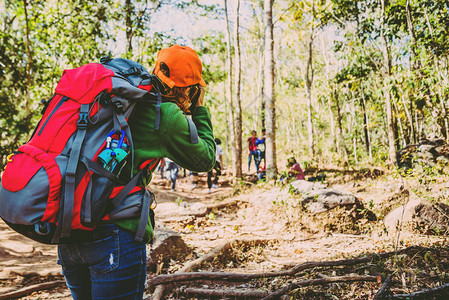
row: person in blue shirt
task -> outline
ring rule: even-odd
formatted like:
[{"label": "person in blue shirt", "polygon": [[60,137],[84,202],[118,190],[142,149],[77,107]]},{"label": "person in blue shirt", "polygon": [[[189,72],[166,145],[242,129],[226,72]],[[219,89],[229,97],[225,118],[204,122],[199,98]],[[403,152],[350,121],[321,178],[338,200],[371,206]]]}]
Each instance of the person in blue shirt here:
[{"label": "person in blue shirt", "polygon": [[262,129],[262,136],[256,140],[255,144],[257,148],[257,153],[259,165],[259,167],[263,158],[264,161],[264,167],[266,162],[265,157],[266,145],[265,140],[266,142],[266,130],[264,129]]}]

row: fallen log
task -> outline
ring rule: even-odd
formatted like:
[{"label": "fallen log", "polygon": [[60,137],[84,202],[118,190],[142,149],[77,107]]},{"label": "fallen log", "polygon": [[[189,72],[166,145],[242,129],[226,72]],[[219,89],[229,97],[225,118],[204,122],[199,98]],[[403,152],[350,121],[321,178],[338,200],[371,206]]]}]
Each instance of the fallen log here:
[{"label": "fallen log", "polygon": [[60,280],[58,281],[54,281],[37,284],[29,286],[19,290],[7,293],[0,295],[0,300],[14,299],[17,298],[25,296],[34,292],[39,291],[45,290],[60,286],[65,285],[65,281],[64,280]]},{"label": "fallen log", "polygon": [[372,282],[373,281],[377,281],[377,276],[339,276],[337,277],[331,277],[315,279],[312,279],[296,282],[279,289],[265,297],[261,299],[263,300],[276,299],[287,293],[292,290],[296,289],[300,287],[315,285],[321,285],[330,283],[345,282],[368,281]]},{"label": "fallen log", "polygon": [[408,294],[404,294],[388,295],[382,299],[408,299],[419,300],[442,299],[449,299],[449,283],[434,288],[428,289],[426,289]]},{"label": "fallen log", "polygon": [[[339,260],[335,261],[307,262],[298,265],[284,271],[257,273],[248,274],[216,272],[191,272],[187,273],[182,269],[173,274],[165,274],[155,277],[148,281],[148,284],[153,286],[175,282],[201,280],[218,280],[241,281],[246,281],[259,278],[265,278],[283,276],[292,276],[303,270],[319,267],[348,266],[375,261],[376,259],[385,258],[398,254],[405,253],[411,251],[429,249],[423,247],[411,246],[406,248],[396,251],[379,254],[373,254],[362,258]],[[207,255],[215,256],[217,252],[213,255],[214,250]],[[201,258],[191,262],[193,263],[201,259]]]},{"label": "fallen log", "polygon": [[391,275],[387,277],[387,278],[384,282],[379,290],[374,297],[373,300],[383,300],[386,295],[387,292],[389,292],[389,289],[392,283],[392,275]]},{"label": "fallen log", "polygon": [[229,297],[244,298],[255,298],[260,299],[268,295],[268,292],[255,289],[214,289],[192,288],[179,288],[173,291],[175,293],[187,295],[193,295],[207,297],[221,297],[225,298]]}]

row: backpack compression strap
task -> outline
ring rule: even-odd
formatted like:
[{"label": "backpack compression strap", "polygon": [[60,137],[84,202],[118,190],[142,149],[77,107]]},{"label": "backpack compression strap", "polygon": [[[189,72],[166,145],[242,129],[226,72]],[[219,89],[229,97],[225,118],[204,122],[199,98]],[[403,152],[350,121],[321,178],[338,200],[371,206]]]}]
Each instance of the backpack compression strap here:
[{"label": "backpack compression strap", "polygon": [[148,191],[149,190],[145,187],[144,180],[144,171],[148,171],[148,169],[144,168],[132,178],[125,187],[120,191],[118,195],[111,200],[114,207],[118,207],[127,196],[132,189],[139,184],[140,180],[144,186],[144,195],[142,201],[142,206],[140,219],[137,231],[136,232],[134,240],[138,242],[142,242],[145,234],[146,229],[146,225],[148,221],[150,210],[151,205],[154,199],[154,195]]},{"label": "backpack compression strap", "polygon": [[88,122],[89,108],[89,104],[81,104],[78,123],[77,124],[78,129],[74,140],[71,149],[68,164],[66,170],[65,180],[64,195],[61,200],[58,225],[52,241],[54,243],[58,243],[60,238],[70,237],[71,228],[73,216],[73,212],[75,188],[75,175],[80,155],[81,149],[86,133]]},{"label": "backpack compression strap", "polygon": [[161,93],[156,79],[154,79],[155,77],[153,79],[153,85],[155,88],[157,92],[157,101],[155,109],[156,114],[155,117],[155,125],[154,129],[157,131],[159,130],[160,124],[160,113],[161,109],[162,99]]},{"label": "backpack compression strap", "polygon": [[[124,131],[126,136],[128,139],[128,143],[130,147],[131,151],[131,177],[133,173],[134,163],[134,152],[133,141],[131,131],[128,123],[125,118],[123,114],[123,107],[120,102],[116,100],[116,101],[112,100],[112,102],[114,106],[113,114],[114,130],[116,133],[119,132]],[[136,102],[132,103],[131,103],[128,109],[133,110],[135,106]],[[116,95],[113,99],[117,97]]]}]

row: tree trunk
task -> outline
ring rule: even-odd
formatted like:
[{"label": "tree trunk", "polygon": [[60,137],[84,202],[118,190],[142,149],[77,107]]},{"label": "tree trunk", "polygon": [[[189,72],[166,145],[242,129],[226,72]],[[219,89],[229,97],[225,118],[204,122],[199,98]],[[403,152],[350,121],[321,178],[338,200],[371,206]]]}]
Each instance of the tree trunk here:
[{"label": "tree trunk", "polygon": [[385,34],[386,29],[385,26],[385,0],[381,0],[381,28],[380,32],[381,38],[383,45],[383,51],[385,71],[386,79],[384,79],[385,99],[387,120],[388,142],[388,146],[389,160],[390,164],[396,164],[396,163],[395,132],[394,123],[392,110],[391,99],[391,94],[387,85],[387,80],[391,75],[391,64],[390,51],[387,40]]},{"label": "tree trunk", "polygon": [[133,6],[131,2],[131,0],[126,0],[125,3],[125,22],[126,30],[125,28],[126,34],[126,47],[125,52],[128,53],[132,52],[132,47],[133,27],[132,20]]},{"label": "tree trunk", "polygon": [[409,109],[407,108],[406,99],[406,95],[405,95],[403,90],[401,89],[402,97],[401,101],[403,105],[404,110],[408,121],[408,133],[406,138],[406,142],[407,144],[414,143],[414,125],[413,118],[411,114]]},{"label": "tree trunk", "polygon": [[257,120],[256,124],[257,126],[261,125],[261,128],[265,128],[265,105],[263,93],[264,93],[264,64],[263,47],[261,52],[260,50],[259,61],[259,67],[258,71],[259,73],[257,95],[257,105],[256,120]]},{"label": "tree trunk", "polygon": [[26,38],[27,60],[27,81],[26,102],[25,108],[26,114],[26,123],[27,131],[29,132],[31,128],[31,121],[30,108],[31,104],[30,100],[31,80],[31,66],[32,60],[30,48],[30,38],[29,23],[27,5],[27,1],[23,0],[24,11],[25,15],[26,31]]},{"label": "tree trunk", "polygon": [[[420,63],[419,65],[418,57],[416,51],[417,46],[416,44],[416,40],[415,33],[412,21],[410,9],[410,0],[406,0],[406,14],[407,24],[409,32],[411,39],[411,49],[413,56],[411,60],[412,62],[411,68],[415,70],[420,68],[419,67]],[[418,75],[420,75],[420,72],[418,72]]]},{"label": "tree trunk", "polygon": [[236,150],[237,154],[235,167],[236,171],[235,175],[238,179],[242,177],[242,115],[240,94],[241,76],[241,70],[239,32],[239,12],[240,0],[235,0],[234,11],[234,41],[235,59],[234,66],[235,70],[234,89],[236,105],[236,116],[235,120],[236,122],[235,126],[236,132],[235,131],[236,143]]},{"label": "tree trunk", "polygon": [[370,139],[369,126],[368,118],[368,114],[366,108],[366,103],[364,91],[362,86],[361,90],[362,102],[363,118],[363,122],[364,134],[366,150],[369,156],[370,160],[371,162],[372,160],[372,155]]},{"label": "tree trunk", "polygon": [[262,41],[261,40],[260,51],[260,57],[259,55],[260,61],[260,79],[259,77],[260,85],[259,95],[260,99],[260,108],[261,128],[265,128],[266,126],[265,118],[266,114],[265,107],[264,86],[265,75],[264,72],[264,63],[265,59],[264,55],[265,43],[265,38],[264,34],[265,28],[264,20],[262,18],[262,21],[260,25],[260,34]]},{"label": "tree trunk", "polygon": [[357,143],[357,134],[358,136],[357,123],[355,102],[355,98],[353,93],[351,90],[350,94],[351,98],[351,122],[347,125],[349,126],[349,130],[352,134],[353,149],[354,161],[356,165],[358,164]]},{"label": "tree trunk", "polygon": [[338,147],[342,149],[345,162],[346,164],[348,161],[348,150],[344,139],[342,121],[342,116],[341,109],[339,101],[338,93],[336,89],[334,89],[334,99],[336,104],[337,112],[338,133],[339,140]]},{"label": "tree trunk", "polygon": [[265,46],[264,57],[265,55],[265,67],[264,71],[265,77],[265,90],[264,97],[265,95],[266,121],[266,176],[267,180],[271,180],[276,179],[277,175],[276,148],[276,137],[275,139],[276,123],[275,96],[275,71],[274,50],[273,27],[272,12],[273,0],[264,0]]},{"label": "tree trunk", "polygon": [[232,60],[231,45],[229,25],[228,12],[228,5],[227,7],[228,0],[224,0],[225,12],[225,18],[226,28],[225,33],[227,54],[226,67],[227,70],[226,95],[229,105],[229,121],[230,127],[229,129],[232,153],[232,172],[234,176],[236,173],[236,167],[235,169],[238,154],[236,150],[235,127],[234,109],[234,105],[232,89]]},{"label": "tree trunk", "polygon": [[[307,105],[307,123],[308,141],[309,155],[313,159],[315,155],[314,143],[315,145],[312,117],[312,94],[313,72],[313,53],[314,31],[314,25],[312,19],[312,25],[308,47],[308,56],[305,79],[306,83]],[[314,19],[315,11],[314,4],[314,0],[312,2],[312,14]]]},{"label": "tree trunk", "polygon": [[[330,124],[331,136],[334,147],[336,152],[339,152],[338,145],[338,138],[335,132],[335,126],[334,113],[332,107],[332,96],[328,97],[327,96],[328,101],[328,105],[330,120]],[[325,74],[326,80],[329,84],[330,90],[331,95],[332,95],[334,87],[334,83],[331,82],[330,77],[330,67],[329,60],[327,55],[323,55],[323,57],[325,64]],[[321,52],[324,54],[326,53],[325,44],[325,39],[323,38],[321,44],[322,48]]]},{"label": "tree trunk", "polygon": [[[399,144],[399,138],[397,143],[398,149],[404,148],[407,144],[405,137],[405,131],[400,117],[398,104],[393,100],[393,107],[396,113],[396,124],[397,122],[396,131],[398,131],[398,129],[401,133],[401,137],[402,145]],[[399,136],[399,134],[397,134],[398,138]]]},{"label": "tree trunk", "polygon": [[[441,99],[445,99],[444,98],[443,86],[447,86],[447,77],[449,76],[445,76],[442,72],[440,66],[440,61],[436,55],[432,55],[435,66],[439,75],[439,80],[440,80],[444,83],[438,85],[438,89],[439,95]],[[449,124],[447,116],[447,110],[446,105],[444,100],[440,100],[441,110],[441,116],[443,119],[443,125],[442,132],[446,140],[449,139]],[[425,7],[424,9],[424,14],[426,19],[426,23],[429,29],[430,34],[431,34],[432,41],[435,45],[434,37],[434,33],[428,15],[427,9]]]},{"label": "tree trunk", "polygon": [[[232,153],[233,149],[231,147],[231,141],[230,130],[225,130],[226,137],[225,148],[225,153]],[[225,120],[226,128],[231,128],[229,119],[228,118],[230,113],[229,110],[229,106],[228,99],[225,99],[224,103],[225,109]],[[228,94],[227,93],[228,87],[226,82],[223,86],[223,94],[226,95],[227,98]]]}]

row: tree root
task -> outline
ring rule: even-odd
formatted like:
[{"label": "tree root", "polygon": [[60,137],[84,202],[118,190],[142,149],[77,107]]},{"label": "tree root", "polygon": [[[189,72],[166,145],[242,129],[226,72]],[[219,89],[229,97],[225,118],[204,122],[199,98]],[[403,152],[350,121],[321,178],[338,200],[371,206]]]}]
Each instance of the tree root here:
[{"label": "tree root", "polygon": [[383,298],[381,299],[408,299],[419,300],[442,299],[449,299],[449,283],[434,288],[428,289],[427,289],[408,294],[387,295]]},{"label": "tree root", "polygon": [[[188,272],[195,267],[213,258],[224,251],[230,248],[233,244],[237,242],[236,238],[231,240],[224,242],[220,244],[209,252],[203,256],[186,264],[186,265],[174,274],[180,273],[184,273]],[[155,290],[153,294],[153,300],[158,300],[162,299],[165,287],[164,285],[159,285]],[[151,280],[147,282],[150,285],[154,285],[156,284],[151,284]],[[160,275],[155,278],[157,278],[162,275]]]},{"label": "tree root", "polygon": [[386,292],[387,294],[392,283],[392,275],[389,275],[379,290],[374,297],[373,300],[381,300],[385,298]]},{"label": "tree root", "polygon": [[19,290],[7,293],[0,295],[0,300],[12,299],[17,298],[28,295],[29,294],[36,291],[40,291],[49,289],[60,286],[65,285],[65,281],[64,280],[60,280],[58,281],[54,281],[37,284],[29,286]]},{"label": "tree root", "polygon": [[209,297],[220,297],[249,298],[255,298],[260,299],[268,295],[268,292],[255,289],[213,289],[191,288],[179,288],[173,291],[176,294],[194,295],[198,296]]},{"label": "tree root", "polygon": [[[201,280],[217,280],[240,281],[246,281],[254,279],[284,276],[292,276],[303,270],[319,267],[348,266],[375,261],[376,259],[385,258],[398,254],[427,249],[422,247],[412,246],[396,251],[379,254],[375,254],[360,258],[333,261],[311,262],[306,262],[293,267],[287,270],[283,271],[260,273],[245,274],[216,272],[193,272],[187,273],[182,269],[173,274],[165,274],[155,277],[148,281],[148,284],[153,286],[175,282]],[[233,243],[229,243],[228,248],[215,251],[215,249],[220,249],[220,245],[203,257],[202,257],[190,263],[197,265],[217,255],[221,252],[229,248],[231,244],[238,241],[233,239]],[[201,262],[202,258],[207,258],[202,261]]]},{"label": "tree root", "polygon": [[369,281],[377,281],[377,276],[339,276],[337,277],[330,277],[300,281],[290,284],[270,294],[262,299],[263,300],[274,299],[278,298],[283,295],[294,289],[301,287],[315,285],[321,285],[330,283],[343,282]]},{"label": "tree root", "polygon": [[[205,280],[238,281],[246,281],[259,278],[266,278],[282,276],[292,276],[304,270],[320,267],[349,266],[375,261],[395,255],[407,253],[408,254],[431,249],[426,247],[412,246],[396,251],[378,254],[372,254],[366,257],[334,261],[308,262],[297,265],[287,270],[274,272],[246,274],[217,272],[189,272],[190,270],[204,262],[210,260],[229,248],[235,243],[239,242],[248,243],[253,242],[260,243],[260,240],[238,240],[235,239],[221,244],[205,255],[187,264],[176,273],[157,276],[147,281],[149,286],[157,286],[153,295],[153,300],[158,300],[162,299],[165,286],[167,284],[179,282]],[[266,299],[272,299],[272,297],[279,297],[291,290],[302,286],[328,284],[326,283],[339,282],[370,281],[377,281],[377,276],[342,276],[338,277],[328,277],[301,281],[288,285],[273,293],[268,295]]]}]

